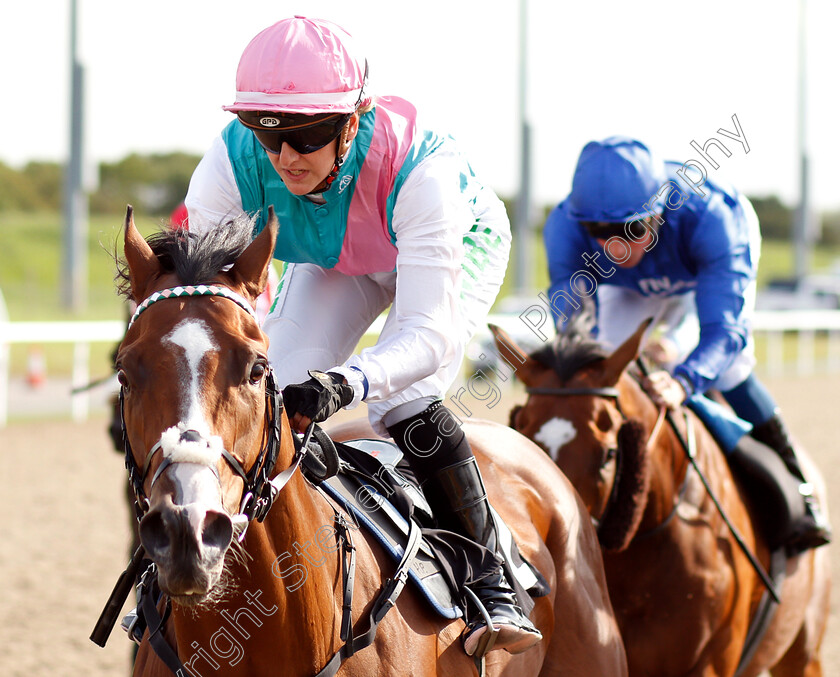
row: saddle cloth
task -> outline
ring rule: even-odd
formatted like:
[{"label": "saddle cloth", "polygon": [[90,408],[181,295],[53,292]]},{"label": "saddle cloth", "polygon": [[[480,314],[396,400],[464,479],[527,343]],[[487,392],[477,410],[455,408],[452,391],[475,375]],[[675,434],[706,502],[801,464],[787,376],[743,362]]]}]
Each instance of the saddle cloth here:
[{"label": "saddle cloth", "polygon": [[[419,489],[406,479],[396,468],[403,454],[394,443],[384,440],[362,439],[335,444],[340,460],[340,470],[337,474],[321,482],[320,488],[343,508],[360,527],[369,531],[396,562],[401,560],[409,531],[408,517],[388,497],[394,492],[388,489],[396,485],[407,493],[417,512],[430,518],[431,510]],[[451,588],[447,578],[442,573],[436,554],[424,538],[417,555],[410,567],[409,580],[437,613],[451,620],[465,615],[459,601],[459,593]],[[494,509],[493,515],[510,574],[517,578],[513,586],[533,597],[547,594],[548,586],[541,574],[521,557],[510,530]],[[363,452],[366,457],[358,458],[358,452]]]}]

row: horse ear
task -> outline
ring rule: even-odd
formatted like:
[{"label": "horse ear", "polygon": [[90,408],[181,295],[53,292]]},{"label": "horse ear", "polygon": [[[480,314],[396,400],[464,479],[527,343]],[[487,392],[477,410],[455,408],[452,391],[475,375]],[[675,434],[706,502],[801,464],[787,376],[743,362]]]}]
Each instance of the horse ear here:
[{"label": "horse ear", "polygon": [[149,245],[136,228],[133,217],[133,207],[128,204],[124,227],[124,252],[129,274],[132,297],[136,303],[142,302],[146,297],[151,281],[162,272],[161,265]]},{"label": "horse ear", "polygon": [[269,266],[272,259],[279,226],[273,206],[269,206],[267,223],[265,227],[249,245],[238,258],[230,272],[235,282],[241,286],[247,296],[254,302],[264,290],[268,282]]},{"label": "horse ear", "polygon": [[495,344],[500,355],[515,372],[516,376],[527,386],[535,386],[539,374],[547,370],[545,366],[534,360],[501,328],[492,324],[487,324],[493,336]]},{"label": "horse ear", "polygon": [[613,386],[617,384],[622,374],[627,367],[638,355],[641,342],[646,331],[652,322],[654,318],[648,318],[640,324],[636,331],[603,362],[602,366],[603,368],[601,378],[602,385],[607,386]]}]

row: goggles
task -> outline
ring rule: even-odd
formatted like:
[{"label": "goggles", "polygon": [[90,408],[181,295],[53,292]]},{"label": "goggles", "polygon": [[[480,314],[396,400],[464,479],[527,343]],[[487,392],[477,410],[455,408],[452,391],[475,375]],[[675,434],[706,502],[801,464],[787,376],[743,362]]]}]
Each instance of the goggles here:
[{"label": "goggles", "polygon": [[608,240],[612,237],[624,237],[629,236],[633,238],[639,239],[643,238],[647,230],[646,226],[640,221],[635,221],[627,223],[623,222],[611,222],[579,221],[580,225],[586,230],[591,237],[598,239]]},{"label": "goggles", "polygon": [[298,154],[309,154],[326,146],[338,137],[353,113],[336,113],[313,116],[309,115],[279,113],[260,111],[239,111],[237,115],[241,123],[253,131],[260,145],[269,153],[280,154],[283,143],[288,143]]}]

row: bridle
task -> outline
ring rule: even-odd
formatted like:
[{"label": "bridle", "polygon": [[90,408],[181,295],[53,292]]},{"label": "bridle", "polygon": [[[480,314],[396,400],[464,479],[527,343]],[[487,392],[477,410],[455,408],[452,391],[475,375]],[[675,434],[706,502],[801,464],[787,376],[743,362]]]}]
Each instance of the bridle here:
[{"label": "bridle", "polygon": [[525,391],[529,394],[535,394],[559,396],[592,396],[615,399],[617,404],[620,394],[617,388],[609,387],[586,387],[564,388],[538,387],[527,387]]},{"label": "bridle", "polygon": [[[245,526],[238,539],[242,541],[251,519],[263,522],[279,493],[306,459],[311,435],[328,458],[319,467],[306,467],[307,479],[321,480],[337,468],[337,455],[333,463],[328,457],[336,451],[328,437],[312,423],[301,440],[294,433],[295,455],[289,467],[273,478],[268,477],[278,459],[283,405],[281,392],[277,388],[272,369],[268,365],[265,377],[265,420],[266,442],[250,470],[246,472],[235,457],[224,448],[220,453],[231,469],[244,483],[239,514],[232,516],[232,522],[244,522]],[[421,543],[420,530],[415,523],[395,575],[383,587],[370,612],[370,627],[365,634],[354,637],[351,612],[355,571],[355,548],[352,543],[349,522],[334,508],[335,516],[335,533],[344,588],[340,637],[345,643],[315,677],[334,677],[345,659],[374,641],[378,624],[395,602],[407,581],[408,570]],[[171,608],[168,601],[163,616],[158,611],[157,565],[151,564],[143,572],[139,586],[139,601],[146,624],[150,644],[160,659],[176,674],[190,674],[162,632]],[[92,641],[103,646],[140,568],[144,550],[141,544],[118,582],[91,636]],[[149,450],[141,470],[134,458],[126,431],[124,411],[124,388],[120,389],[120,413],[126,465],[136,498],[137,518],[141,519],[150,506],[144,487],[153,456],[163,447],[160,440]],[[140,304],[129,322],[128,328],[151,305],[161,300],[189,296],[216,296],[230,299],[257,320],[254,310],[245,299],[228,288],[212,285],[201,285],[193,287],[177,287],[156,292]],[[170,464],[179,463],[166,456],[151,479],[152,486]],[[182,439],[201,439],[198,430],[181,431]],[[135,614],[135,621],[127,628],[130,636],[134,638],[134,624],[139,617]],[[220,482],[217,468],[210,468]]]},{"label": "bridle", "polygon": [[[614,400],[615,406],[622,418],[622,425],[629,420],[622,409],[620,402],[620,393],[617,387],[526,387],[526,394],[531,395],[544,395],[561,397],[584,396],[596,397]],[[623,460],[621,445],[606,457],[605,463],[614,458],[616,462],[615,475],[604,510],[599,518],[591,517],[597,529],[600,533],[600,525],[604,523],[610,510],[615,508],[618,501],[617,497],[619,485],[618,480]],[[663,528],[671,520],[684,496],[688,481],[689,473],[687,472],[679,491],[673,509],[664,522],[648,532],[638,536],[646,536]],[[645,449],[649,450],[657,438],[665,420],[666,408],[659,408],[657,420],[651,431],[645,444]]]},{"label": "bridle", "polygon": [[[221,454],[234,474],[241,478],[244,484],[239,512],[233,519],[246,524],[253,519],[262,522],[270,509],[277,494],[288,481],[300,465],[307,447],[294,436],[296,449],[295,457],[288,468],[272,479],[269,475],[274,467],[279,454],[281,417],[283,406],[282,396],[276,385],[273,371],[269,364],[265,377],[265,431],[266,441],[250,470],[246,471],[235,457],[226,449],[221,449]],[[195,285],[174,287],[155,292],[139,304],[128,324],[127,332],[134,323],[151,305],[164,299],[201,296],[212,296],[226,298],[236,304],[258,322],[255,311],[245,298],[228,288],[215,285]],[[142,470],[138,465],[133,454],[126,430],[124,410],[124,388],[120,387],[119,398],[121,425],[125,454],[125,463],[135,495],[138,521],[149,510],[149,501],[144,488],[154,455],[163,448],[160,440],[148,451]],[[152,479],[152,486],[165,470],[173,461],[168,457],[161,463]],[[180,434],[198,436],[199,432],[187,430]],[[217,468],[210,468],[220,481]],[[244,537],[244,529],[239,538]]]}]

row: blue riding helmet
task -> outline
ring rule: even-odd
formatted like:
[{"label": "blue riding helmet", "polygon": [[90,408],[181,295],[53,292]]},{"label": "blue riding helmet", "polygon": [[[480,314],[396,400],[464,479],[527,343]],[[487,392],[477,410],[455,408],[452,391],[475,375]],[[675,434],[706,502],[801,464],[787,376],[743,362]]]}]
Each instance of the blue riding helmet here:
[{"label": "blue riding helmet", "polygon": [[631,138],[615,136],[604,140],[589,142],[583,149],[578,160],[568,201],[570,217],[580,221],[605,222],[625,222],[633,218],[643,218],[662,211],[661,201],[655,197],[666,180],[664,163],[653,155],[644,144]]}]

